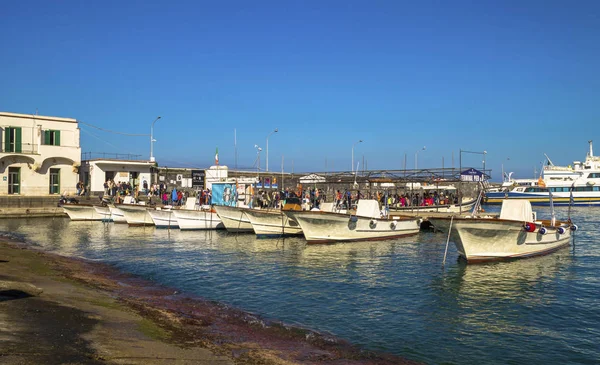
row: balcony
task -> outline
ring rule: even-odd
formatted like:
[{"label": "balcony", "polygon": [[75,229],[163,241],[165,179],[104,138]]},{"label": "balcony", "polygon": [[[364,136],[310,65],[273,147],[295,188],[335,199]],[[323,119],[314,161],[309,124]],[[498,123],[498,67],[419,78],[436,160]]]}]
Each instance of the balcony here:
[{"label": "balcony", "polygon": [[38,148],[38,144],[22,143],[21,142],[20,148],[15,148],[19,146],[10,145],[12,146],[7,146],[7,145],[3,143],[2,150],[0,151],[0,155],[9,154],[23,154],[28,155],[39,154]]}]

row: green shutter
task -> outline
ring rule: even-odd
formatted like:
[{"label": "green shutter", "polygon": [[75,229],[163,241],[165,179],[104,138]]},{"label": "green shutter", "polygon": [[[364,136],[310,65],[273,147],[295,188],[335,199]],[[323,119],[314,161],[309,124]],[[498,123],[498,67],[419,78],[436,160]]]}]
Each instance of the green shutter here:
[{"label": "green shutter", "polygon": [[60,131],[58,130],[59,131],[55,131],[55,141],[54,145],[59,146],[60,146]]},{"label": "green shutter", "polygon": [[22,139],[21,128],[19,127],[15,129],[15,152],[20,153],[22,152],[22,146],[21,148]]},{"label": "green shutter", "polygon": [[4,128],[5,134],[5,141],[4,152],[11,152],[10,149],[10,135],[11,129],[10,127],[6,127]]},{"label": "green shutter", "polygon": [[51,134],[50,130],[45,130],[44,133],[44,145],[49,145],[50,143],[50,132]]}]

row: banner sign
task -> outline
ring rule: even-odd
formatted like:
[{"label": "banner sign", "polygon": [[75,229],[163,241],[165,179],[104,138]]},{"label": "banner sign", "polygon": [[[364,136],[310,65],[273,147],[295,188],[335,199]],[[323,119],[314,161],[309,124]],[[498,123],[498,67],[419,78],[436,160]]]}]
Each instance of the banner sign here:
[{"label": "banner sign", "polygon": [[237,192],[235,183],[212,183],[212,198],[211,203],[217,205],[236,206],[236,198]]},{"label": "banner sign", "polygon": [[277,189],[278,188],[277,179],[278,178],[273,177],[271,186],[273,189]]},{"label": "banner sign", "polygon": [[205,170],[191,170],[192,178],[192,187],[195,188],[200,189],[204,189],[205,183]]},{"label": "banner sign", "polygon": [[479,182],[484,181],[484,174],[480,171],[476,169],[472,168],[469,169],[462,172],[461,173],[461,181],[470,182]]}]

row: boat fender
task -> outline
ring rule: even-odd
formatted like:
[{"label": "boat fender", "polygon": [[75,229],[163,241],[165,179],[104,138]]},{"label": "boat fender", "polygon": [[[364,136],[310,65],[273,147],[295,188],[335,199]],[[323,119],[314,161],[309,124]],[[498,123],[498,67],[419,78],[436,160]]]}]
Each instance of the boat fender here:
[{"label": "boat fender", "polygon": [[351,216],[350,217],[350,221],[353,222],[357,222],[358,220],[357,216],[353,215]]},{"label": "boat fender", "polygon": [[562,235],[563,233],[564,235],[565,231],[564,227],[558,227],[557,232]]},{"label": "boat fender", "polygon": [[573,231],[574,231],[578,230],[578,226],[574,224],[570,226],[570,230]]},{"label": "boat fender", "polygon": [[369,227],[373,229],[376,227],[377,223],[375,220],[371,220],[369,224]]},{"label": "boat fender", "polygon": [[395,230],[397,225],[397,222],[391,222],[390,224],[390,228],[393,230]]},{"label": "boat fender", "polygon": [[540,233],[538,234],[545,235],[547,233],[547,229],[545,227],[541,227],[538,232]]},{"label": "boat fender", "polygon": [[527,222],[524,226],[525,231],[530,232],[534,232],[536,228],[536,224],[531,222]]}]

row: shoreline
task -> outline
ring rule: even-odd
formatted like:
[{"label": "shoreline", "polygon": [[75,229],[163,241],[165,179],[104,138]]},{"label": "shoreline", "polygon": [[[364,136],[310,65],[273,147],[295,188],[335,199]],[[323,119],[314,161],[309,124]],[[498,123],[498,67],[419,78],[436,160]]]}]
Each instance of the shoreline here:
[{"label": "shoreline", "polygon": [[[0,357],[9,364],[54,362],[61,357],[70,363],[161,364],[167,363],[254,364],[419,364],[397,356],[366,351],[343,340],[307,329],[264,318],[224,304],[185,294],[118,270],[110,265],[77,258],[66,257],[32,248],[29,244],[0,236],[0,304],[10,319],[6,321],[0,315],[0,325],[9,329],[4,344],[0,344]],[[33,350],[30,345],[41,341],[48,344],[45,351]],[[53,308],[53,320],[44,319],[45,308]]]}]

